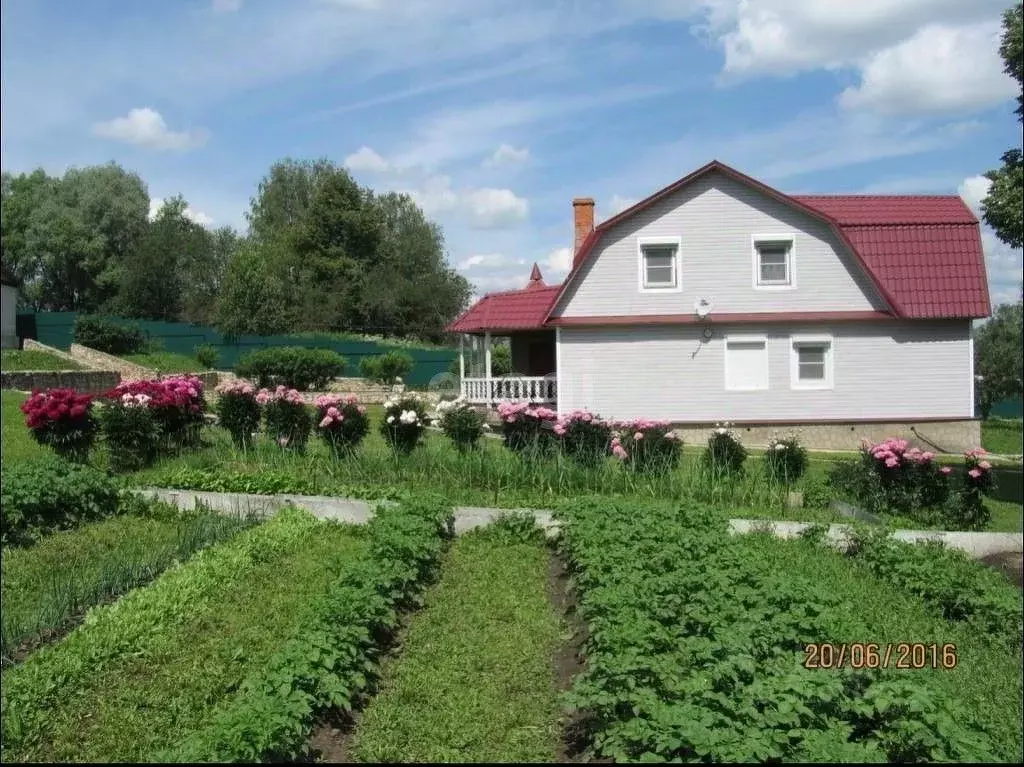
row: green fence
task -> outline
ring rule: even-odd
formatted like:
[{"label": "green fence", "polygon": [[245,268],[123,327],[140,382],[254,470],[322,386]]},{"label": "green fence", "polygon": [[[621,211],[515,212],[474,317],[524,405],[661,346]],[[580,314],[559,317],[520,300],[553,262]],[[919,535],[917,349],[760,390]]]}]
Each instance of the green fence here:
[{"label": "green fence", "polygon": [[[253,350],[277,346],[297,346],[332,349],[348,360],[347,375],[358,375],[360,359],[396,350],[406,353],[414,360],[414,369],[406,380],[407,384],[420,387],[427,385],[435,375],[447,372],[458,351],[450,349],[420,349],[390,346],[370,341],[344,340],[322,336],[239,336],[227,339],[212,327],[182,323],[128,320],[112,317],[115,322],[138,325],[150,339],[160,341],[166,351],[193,356],[195,347],[202,344],[208,344],[216,348],[219,354],[217,369],[233,370],[240,357]],[[35,339],[41,343],[66,350],[72,342],[76,312],[41,312],[17,315],[18,337]]]}]

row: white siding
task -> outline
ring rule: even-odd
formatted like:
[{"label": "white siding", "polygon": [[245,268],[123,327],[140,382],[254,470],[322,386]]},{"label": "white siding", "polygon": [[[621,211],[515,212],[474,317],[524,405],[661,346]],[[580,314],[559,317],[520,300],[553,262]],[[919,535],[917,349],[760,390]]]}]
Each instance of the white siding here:
[{"label": "white siding", "polygon": [[[711,173],[603,234],[599,244],[555,311],[558,316],[599,316],[669,314],[692,314],[695,299],[705,298],[713,304],[713,313],[727,312],[866,311],[886,308],[884,303],[856,260],[825,223],[718,173]],[[637,237],[679,237],[681,242],[682,291],[657,293],[639,291]],[[797,287],[785,290],[755,290],[753,286],[753,235],[791,234],[794,238],[792,270]]]},{"label": "white siding", "polygon": [[[712,339],[703,341],[701,326],[689,325],[606,328],[561,328],[559,348],[559,411],[585,407],[607,418],[622,419],[643,417],[667,419],[680,422],[872,419],[972,418],[973,413],[969,386],[971,368],[969,320],[839,323],[831,326],[715,325]],[[769,389],[762,391],[725,391],[723,337],[731,333],[767,336]],[[831,334],[834,358],[834,387],[826,390],[795,390],[791,388],[790,336]]]}]

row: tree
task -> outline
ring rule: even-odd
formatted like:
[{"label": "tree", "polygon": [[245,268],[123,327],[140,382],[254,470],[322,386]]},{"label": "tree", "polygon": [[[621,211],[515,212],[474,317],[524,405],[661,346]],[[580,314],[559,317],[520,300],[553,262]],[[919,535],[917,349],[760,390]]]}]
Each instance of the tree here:
[{"label": "tree", "polygon": [[269,172],[259,183],[257,194],[250,200],[250,209],[247,215],[251,235],[257,240],[266,242],[277,239],[297,225],[303,220],[313,200],[315,192],[323,178],[337,171],[335,164],[325,158],[314,160],[297,160],[286,158],[273,164]]},{"label": "tree", "polygon": [[229,262],[242,243],[237,231],[228,226],[223,226],[212,232],[205,232],[205,245],[196,251],[185,263],[182,268],[183,292],[181,317],[183,321],[199,324],[213,324],[216,318],[217,306],[220,291]]},{"label": "tree", "polygon": [[1022,289],[1022,299],[1014,304],[1004,304],[997,307],[993,317],[980,328],[975,334],[975,373],[978,379],[976,388],[978,404],[983,418],[988,418],[993,405],[1000,400],[1021,396],[1023,391],[1024,363],[1022,359],[1022,346],[1024,342],[1024,289]]},{"label": "tree", "polygon": [[297,318],[294,306],[294,286],[290,262],[293,254],[281,239],[262,243],[251,239],[242,242],[230,258],[222,281],[216,315],[218,329],[226,335],[272,335],[296,330]]},{"label": "tree", "polygon": [[[1024,156],[1020,149],[1013,148],[1002,155],[1002,167],[984,174],[992,183],[988,193],[982,203],[983,216],[986,223],[991,226],[1000,239],[1016,249],[1024,246]],[[1003,34],[999,51],[1004,61],[1004,71],[1016,80],[1021,90],[1016,111],[1019,122],[1024,122],[1024,4],[1019,3],[1014,7],[1006,11],[1003,18]]]}]

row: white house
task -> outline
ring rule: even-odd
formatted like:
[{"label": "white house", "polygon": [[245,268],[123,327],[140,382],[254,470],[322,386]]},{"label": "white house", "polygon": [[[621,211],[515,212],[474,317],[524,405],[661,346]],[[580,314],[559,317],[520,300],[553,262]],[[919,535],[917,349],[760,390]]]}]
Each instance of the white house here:
[{"label": "white house", "polygon": [[[716,161],[708,164],[594,228],[593,199],[574,199],[575,246],[572,270],[561,285],[545,286],[536,265],[527,288],[486,295],[451,325],[449,330],[482,338],[485,369],[462,379],[462,395],[480,404],[520,398],[553,403],[560,413],[582,407],[616,421],[641,417],[673,421],[687,440],[701,440],[714,421],[732,421],[751,445],[765,442],[771,433],[799,429],[806,445],[852,449],[862,439],[901,435],[942,450],[958,450],[980,444],[979,424],[974,417],[972,320],[990,315],[990,305],[978,221],[958,196],[789,196]],[[489,374],[491,336],[510,336],[515,376],[498,379]]]},{"label": "white house", "polygon": [[9,273],[5,265],[0,264],[0,349],[18,348],[19,344],[16,328],[16,318],[18,298],[18,290],[17,283]]}]

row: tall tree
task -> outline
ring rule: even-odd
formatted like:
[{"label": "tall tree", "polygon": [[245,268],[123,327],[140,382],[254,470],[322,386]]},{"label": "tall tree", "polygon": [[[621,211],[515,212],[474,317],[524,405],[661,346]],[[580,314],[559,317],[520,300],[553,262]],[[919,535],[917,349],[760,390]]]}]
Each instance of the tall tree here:
[{"label": "tall tree", "polygon": [[205,232],[205,241],[202,247],[195,249],[191,256],[186,252],[187,258],[182,268],[182,320],[198,324],[213,324],[216,319],[216,308],[220,291],[229,262],[240,246],[241,241],[236,231],[227,225],[210,232]]},{"label": "tall tree", "polygon": [[[984,174],[993,182],[982,204],[984,220],[995,232],[998,237],[1012,247],[1019,248],[1024,246],[1024,156],[1020,148],[1012,148],[1002,155],[1002,167]],[[1024,3],[1019,3],[1014,7],[1007,10],[1003,18],[1003,33],[999,51],[1004,61],[1004,71],[1016,80],[1020,89],[1016,111],[1019,122],[1024,122]]]},{"label": "tall tree", "polygon": [[230,258],[220,288],[220,295],[216,313],[218,330],[230,336],[247,335],[272,335],[296,330],[297,319],[293,297],[295,293],[292,254],[288,245],[281,238],[269,241],[258,241],[254,239],[243,240]]},{"label": "tall tree", "polygon": [[1024,393],[1024,360],[1021,353],[1024,348],[1024,287],[1022,287],[1022,297],[1016,304],[1003,304],[997,307],[992,318],[976,331],[975,342],[975,372],[978,377],[977,386],[978,405],[984,419],[989,416],[992,406],[1000,400],[1019,397]]},{"label": "tall tree", "polygon": [[301,160],[286,158],[273,164],[265,177],[260,181],[256,195],[251,200],[247,215],[251,236],[260,241],[268,241],[276,239],[302,221],[312,203],[315,192],[323,178],[337,172],[336,165],[327,159]]}]

